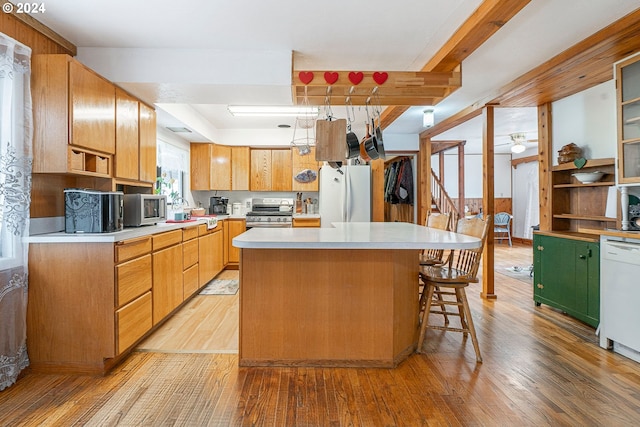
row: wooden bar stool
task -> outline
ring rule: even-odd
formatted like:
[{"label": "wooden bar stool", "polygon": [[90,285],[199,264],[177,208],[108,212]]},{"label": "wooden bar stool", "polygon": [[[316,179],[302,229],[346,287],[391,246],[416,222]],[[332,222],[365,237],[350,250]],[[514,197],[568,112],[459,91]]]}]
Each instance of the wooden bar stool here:
[{"label": "wooden bar stool", "polygon": [[[451,215],[450,213],[436,213],[428,212],[425,222],[425,227],[434,228],[447,231],[449,230]],[[420,257],[420,266],[431,266],[443,264],[446,261],[443,259],[444,249],[424,249]],[[424,291],[426,288],[423,281],[420,279],[419,290],[419,316],[425,308],[425,299],[426,295]],[[445,314],[445,322],[449,322]]]},{"label": "wooden bar stool", "polygon": [[[421,353],[427,329],[462,332],[465,337],[470,333],[476,356],[477,362],[482,362],[481,354],[465,290],[469,283],[478,281],[477,275],[491,217],[487,215],[487,219],[477,218],[458,221],[456,232],[481,238],[481,247],[474,249],[463,249],[456,252],[451,252],[447,263],[442,265],[426,266],[421,268],[420,277],[424,284],[423,296],[425,306],[422,315],[417,351]],[[445,321],[444,326],[430,324],[429,319],[432,314],[444,315]],[[448,316],[458,316],[460,320],[460,328],[449,326]],[[456,306],[458,311],[447,311],[446,306]],[[440,310],[431,310],[434,304],[440,307]]]}]

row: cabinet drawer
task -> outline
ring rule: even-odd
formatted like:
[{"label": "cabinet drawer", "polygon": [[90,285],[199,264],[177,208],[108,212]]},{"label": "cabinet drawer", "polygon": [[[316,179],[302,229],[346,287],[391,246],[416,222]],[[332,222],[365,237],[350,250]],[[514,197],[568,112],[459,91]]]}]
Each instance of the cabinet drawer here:
[{"label": "cabinet drawer", "polygon": [[119,307],[127,303],[152,288],[152,259],[150,253],[142,257],[120,264],[116,266],[116,306]]},{"label": "cabinet drawer", "polygon": [[175,230],[173,231],[157,234],[152,236],[153,242],[153,252],[163,248],[182,242],[182,230]]},{"label": "cabinet drawer", "polygon": [[202,224],[198,226],[198,232],[199,236],[203,236],[204,235],[222,230],[224,221],[219,220],[216,227],[212,229],[208,229],[206,224]]},{"label": "cabinet drawer", "polygon": [[195,227],[188,227],[183,229],[183,241],[187,241],[195,238],[198,237],[198,227],[193,226]]},{"label": "cabinet drawer", "polygon": [[199,255],[198,252],[198,240],[194,239],[183,243],[183,268],[187,269],[187,268],[192,266],[198,262]]},{"label": "cabinet drawer", "polygon": [[151,252],[151,237],[142,237],[140,238],[122,241],[115,244],[115,262],[119,263]]},{"label": "cabinet drawer", "polygon": [[321,223],[321,222],[320,218],[293,218],[293,227],[320,227]]},{"label": "cabinet drawer", "polygon": [[116,345],[117,353],[120,354],[132,345],[152,328],[152,297],[151,290],[115,312],[116,330],[116,334],[117,340]]},{"label": "cabinet drawer", "polygon": [[184,298],[187,299],[192,295],[198,290],[199,286],[199,265],[195,264],[183,272],[183,276]]}]

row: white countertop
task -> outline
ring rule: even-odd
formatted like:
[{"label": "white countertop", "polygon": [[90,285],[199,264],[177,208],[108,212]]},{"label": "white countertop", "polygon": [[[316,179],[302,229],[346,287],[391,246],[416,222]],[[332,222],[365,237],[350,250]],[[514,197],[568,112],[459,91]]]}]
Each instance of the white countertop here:
[{"label": "white countertop", "polygon": [[397,222],[361,222],[359,223],[334,223],[334,228],[253,228],[235,237],[232,242],[234,247],[252,249],[427,249],[431,248],[454,249],[467,249],[479,247],[481,242],[478,238],[407,223]]}]

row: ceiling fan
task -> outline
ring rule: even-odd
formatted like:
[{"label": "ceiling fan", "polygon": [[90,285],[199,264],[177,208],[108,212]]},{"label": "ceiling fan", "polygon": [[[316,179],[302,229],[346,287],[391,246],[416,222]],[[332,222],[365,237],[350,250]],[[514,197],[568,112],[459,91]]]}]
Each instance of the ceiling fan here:
[{"label": "ceiling fan", "polygon": [[508,135],[512,142],[495,145],[495,147],[498,147],[507,145],[511,145],[511,152],[516,153],[521,153],[523,152],[528,148],[523,144],[527,143],[531,143],[538,142],[538,139],[526,139],[526,132],[515,132],[517,133],[512,133]]}]

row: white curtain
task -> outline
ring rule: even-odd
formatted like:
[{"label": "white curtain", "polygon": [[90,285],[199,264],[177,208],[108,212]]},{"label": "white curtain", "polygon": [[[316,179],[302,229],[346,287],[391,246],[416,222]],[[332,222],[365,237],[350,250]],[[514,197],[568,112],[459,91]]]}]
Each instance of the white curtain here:
[{"label": "white curtain", "polygon": [[19,374],[29,363],[26,346],[26,317],[28,282],[28,245],[32,160],[32,115],[30,85],[30,67],[31,49],[0,33],[0,235],[1,239],[0,256],[0,391],[15,383]]}]

